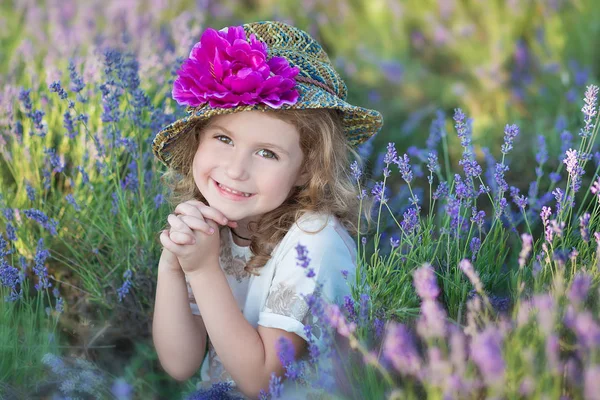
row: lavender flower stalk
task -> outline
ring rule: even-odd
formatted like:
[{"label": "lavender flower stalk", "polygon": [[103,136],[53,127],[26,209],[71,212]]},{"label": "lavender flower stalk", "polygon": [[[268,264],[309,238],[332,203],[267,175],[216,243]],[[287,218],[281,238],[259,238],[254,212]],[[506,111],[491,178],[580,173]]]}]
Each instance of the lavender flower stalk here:
[{"label": "lavender flower stalk", "polygon": [[586,91],[584,100],[585,104],[581,110],[584,115],[584,121],[585,125],[583,129],[578,134],[584,138],[590,137],[593,123],[593,117],[595,117],[597,113],[596,105],[598,92],[598,87],[594,85],[588,85]]}]

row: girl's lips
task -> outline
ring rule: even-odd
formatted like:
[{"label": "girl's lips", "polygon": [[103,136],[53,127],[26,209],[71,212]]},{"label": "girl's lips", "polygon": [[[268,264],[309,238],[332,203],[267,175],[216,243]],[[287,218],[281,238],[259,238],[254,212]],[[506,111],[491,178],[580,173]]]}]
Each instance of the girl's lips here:
[{"label": "girl's lips", "polygon": [[252,198],[255,194],[249,195],[251,196],[246,197],[242,195],[237,195],[220,188],[218,182],[214,180],[213,181],[216,189],[222,196],[232,200],[240,201],[245,200]]}]

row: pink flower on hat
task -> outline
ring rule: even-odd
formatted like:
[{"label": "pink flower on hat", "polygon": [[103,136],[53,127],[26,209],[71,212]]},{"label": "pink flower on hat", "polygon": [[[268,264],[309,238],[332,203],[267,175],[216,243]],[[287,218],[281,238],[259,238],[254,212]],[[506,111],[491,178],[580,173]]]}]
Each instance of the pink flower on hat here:
[{"label": "pink flower on hat", "polygon": [[293,105],[298,101],[299,93],[294,89],[296,82],[294,78],[299,72],[299,67],[291,67],[284,57],[273,57],[267,61],[267,45],[257,39],[253,33],[248,41],[242,26],[233,26],[218,31],[209,28],[202,34],[200,41],[194,45],[188,58],[177,72],[178,76],[173,85],[172,96],[179,104],[195,107],[208,102],[211,107],[230,108],[242,105],[266,104],[273,108],[278,108],[285,104]]}]

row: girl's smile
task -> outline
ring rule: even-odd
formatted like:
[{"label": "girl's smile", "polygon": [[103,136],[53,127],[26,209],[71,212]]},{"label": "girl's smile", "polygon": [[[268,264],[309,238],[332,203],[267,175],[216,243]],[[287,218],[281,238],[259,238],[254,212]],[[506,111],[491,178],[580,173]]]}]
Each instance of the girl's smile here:
[{"label": "girl's smile", "polygon": [[217,191],[224,197],[228,199],[230,199],[234,201],[241,201],[246,200],[254,196],[255,194],[244,195],[240,193],[241,194],[237,194],[230,191],[228,187],[225,186],[214,180],[212,180]]}]

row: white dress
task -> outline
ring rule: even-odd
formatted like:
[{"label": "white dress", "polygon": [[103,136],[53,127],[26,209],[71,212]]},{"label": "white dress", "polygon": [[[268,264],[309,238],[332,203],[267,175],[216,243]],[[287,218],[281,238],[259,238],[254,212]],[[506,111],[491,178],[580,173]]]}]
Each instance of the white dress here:
[{"label": "white dress", "polygon": [[[320,333],[318,327],[302,295],[313,294],[317,281],[323,284],[322,297],[328,302],[343,303],[345,295],[350,295],[350,283],[355,283],[356,267],[356,243],[334,215],[321,213],[307,213],[296,222],[273,251],[271,259],[259,270],[260,276],[253,276],[243,270],[252,254],[249,247],[241,247],[234,242],[229,227],[223,230],[221,236],[220,264],[225,274],[234,296],[245,318],[255,329],[259,325],[292,332],[309,341],[303,329],[306,323],[313,327],[313,337],[319,343]],[[243,396],[235,388],[235,383],[220,361],[209,338],[207,353],[201,367],[201,381],[198,386],[206,389],[216,382],[229,381],[235,389],[227,393]],[[296,247],[299,243],[306,247],[310,261],[308,267],[314,270],[315,276],[311,278],[306,277],[307,270],[297,265],[297,252]],[[306,391],[294,383],[284,381],[283,399],[306,398]],[[191,287],[186,276],[191,311],[194,315],[200,315]],[[348,271],[347,280],[343,278],[342,270]],[[324,227],[319,233],[312,233]]]}]

